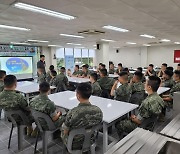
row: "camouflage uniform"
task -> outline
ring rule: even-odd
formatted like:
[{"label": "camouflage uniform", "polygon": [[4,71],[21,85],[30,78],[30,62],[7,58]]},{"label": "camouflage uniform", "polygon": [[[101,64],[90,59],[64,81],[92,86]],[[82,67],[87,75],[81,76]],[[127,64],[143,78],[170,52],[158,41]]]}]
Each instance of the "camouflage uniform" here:
[{"label": "camouflage uniform", "polygon": [[133,78],[133,74],[129,73],[128,76],[128,81],[130,84],[131,79]]},{"label": "camouflage uniform", "polygon": [[[29,124],[31,124],[33,122],[33,118],[30,116],[30,112],[27,101],[26,100],[24,96],[18,93],[15,92],[17,91],[7,90],[3,90],[0,94],[0,107],[4,109],[6,111],[16,110],[20,110],[24,111],[24,113],[28,116],[29,120]],[[21,121],[20,117],[16,116],[14,116],[15,119],[19,124]]]},{"label": "camouflage uniform", "polygon": [[170,96],[173,100],[173,93],[176,92],[180,91],[180,82],[176,82],[172,88],[171,88],[170,92]]},{"label": "camouflage uniform", "polygon": [[57,86],[59,82],[60,84],[60,82],[65,84],[67,86],[69,84],[67,76],[62,73],[60,73],[60,74],[56,76],[56,84]]},{"label": "camouflage uniform", "polygon": [[[154,75],[152,76],[156,76],[156,73],[153,69],[152,71],[148,71],[152,74]],[[150,76],[148,72],[147,72],[146,76]]]},{"label": "camouflage uniform", "polygon": [[100,86],[98,82],[97,81],[93,83],[91,83],[92,89],[92,95],[99,96],[101,96],[102,91]]},{"label": "camouflage uniform", "polygon": [[50,84],[49,82],[50,86],[56,86],[54,87],[58,86],[56,84],[56,77],[52,78],[51,77]]},{"label": "camouflage uniform", "polygon": [[82,77],[84,74],[84,77],[88,77],[86,76],[90,75],[90,71],[88,69],[87,72],[83,72],[82,70],[81,75]]},{"label": "camouflage uniform", "polygon": [[52,72],[48,71],[46,74],[46,81],[49,83],[51,79],[52,78],[50,73]]},{"label": "camouflage uniform", "polygon": [[[43,94],[41,94],[32,99],[30,103],[30,107],[35,110],[42,112],[48,115],[52,118],[57,114],[56,110],[56,106],[55,106],[54,102],[53,102],[49,99],[47,95]],[[60,116],[58,120],[54,122],[54,123],[56,127],[60,127],[64,121],[66,119],[62,116]],[[41,120],[43,121],[40,121],[41,124],[44,130],[48,130],[48,126],[47,126],[45,121]]]},{"label": "camouflage uniform", "polygon": [[115,91],[115,95],[114,99],[120,101],[129,102],[129,101],[131,94],[131,89],[129,85],[127,84],[129,83],[127,83],[120,85]]},{"label": "camouflage uniform", "polygon": [[[65,129],[69,131],[74,130],[72,129],[80,128],[84,127],[89,128],[98,124],[102,121],[103,115],[101,109],[94,105],[92,105],[89,103],[80,103],[79,105],[71,110],[67,113],[66,119],[62,127],[61,136],[63,140],[64,143],[67,144],[68,135],[65,135],[63,130]],[[73,149],[81,149],[82,147],[83,137],[82,135],[78,135],[74,138],[73,143]]]},{"label": "camouflage uniform", "polygon": [[115,70],[113,69],[109,69],[109,74],[114,74],[115,72]]},{"label": "camouflage uniform", "polygon": [[2,92],[4,88],[4,83],[1,79],[0,81],[0,92]]},{"label": "camouflage uniform", "polygon": [[167,80],[166,80],[162,82],[162,87],[167,87],[172,88],[174,84],[174,82],[172,78]]},{"label": "camouflage uniform", "polygon": [[[142,122],[146,119],[151,117],[153,115],[159,115],[162,111],[162,109],[164,106],[165,105],[164,102],[160,96],[159,96],[156,92],[148,96],[147,97],[142,103],[138,110],[138,113],[137,118]],[[117,131],[119,135],[119,136],[124,132],[130,133],[132,131],[137,127],[138,127],[138,124],[137,124],[130,120],[124,120],[122,121],[117,123],[116,125]]]},{"label": "camouflage uniform", "polygon": [[82,73],[81,71],[74,71],[72,75],[75,76],[76,76],[80,75],[81,77]]},{"label": "camouflage uniform", "polygon": [[38,77],[38,83],[40,84],[45,81],[46,81],[46,78],[44,74],[40,74]]},{"label": "camouflage uniform", "polygon": [[105,77],[101,77],[100,80],[99,78],[97,82],[98,82],[102,90],[104,89],[107,90],[111,90],[112,87],[114,83],[114,79],[109,78],[107,76]]}]

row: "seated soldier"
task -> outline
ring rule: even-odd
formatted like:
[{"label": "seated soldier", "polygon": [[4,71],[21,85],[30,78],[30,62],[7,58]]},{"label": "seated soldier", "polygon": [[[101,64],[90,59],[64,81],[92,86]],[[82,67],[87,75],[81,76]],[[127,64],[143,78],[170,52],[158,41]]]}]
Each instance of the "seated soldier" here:
[{"label": "seated soldier", "polygon": [[[68,135],[71,130],[84,127],[89,128],[90,128],[99,124],[102,122],[103,115],[101,110],[100,108],[96,106],[91,104],[89,101],[92,91],[91,85],[88,83],[80,83],[77,88],[76,91],[76,96],[79,102],[80,102],[79,105],[68,112],[66,118],[65,122],[64,122],[62,127],[61,136],[65,145],[67,144]],[[83,138],[85,138],[81,135],[78,135],[74,138],[72,147],[74,150],[81,149],[82,147]]]},{"label": "seated soldier", "polygon": [[121,137],[122,133],[124,132],[129,133],[135,129],[137,127],[142,124],[145,120],[154,116],[158,116],[161,112],[163,107],[164,107],[164,102],[161,97],[157,94],[157,91],[161,82],[160,78],[159,78],[155,76],[150,76],[149,79],[147,79],[145,86],[145,90],[146,90],[148,94],[147,98],[143,101],[138,110],[138,115],[131,115],[130,119],[121,121],[116,124],[116,128],[119,136]]},{"label": "seated soldier", "polygon": [[111,90],[111,96],[114,96],[114,99],[120,101],[129,102],[129,100],[131,96],[131,89],[129,85],[128,84],[128,73],[126,72],[122,72],[119,74],[119,78],[118,79],[114,84]]},{"label": "seated soldier", "polygon": [[146,80],[146,79],[143,73],[143,68],[142,67],[138,67],[136,71],[139,72],[141,72],[143,75],[142,80],[143,84]]},{"label": "seated soldier", "polygon": [[88,69],[88,64],[87,66],[86,64],[82,66],[82,70],[81,75],[80,75],[77,77],[84,78],[89,78],[90,72]]},{"label": "seated soldier", "polygon": [[128,68],[127,67],[123,69],[123,71],[128,73],[128,84],[130,82],[133,77],[134,76],[130,73]]},{"label": "seated soldier", "polygon": [[163,87],[167,87],[172,88],[172,87],[174,84],[174,82],[172,78],[173,74],[174,73],[170,70],[165,70],[163,76],[162,77],[162,81],[161,86]]},{"label": "seated soldier", "polygon": [[118,69],[116,70],[116,74],[120,75],[118,74],[123,71],[122,63],[119,63],[118,65]]},{"label": "seated soldier", "polygon": [[2,70],[0,70],[0,92],[2,92],[4,88],[4,79],[6,75],[6,71]]},{"label": "seated soldier", "polygon": [[[50,86],[49,83],[45,82],[42,82],[39,86],[39,88],[40,94],[34,98],[30,101],[30,107],[35,110],[38,111],[42,112],[50,116],[52,120],[57,128],[61,126],[65,119],[64,116],[61,115],[61,112],[56,111],[56,107],[54,103],[55,102],[53,102],[48,98],[48,94],[50,90]],[[44,130],[48,130],[47,124],[42,119],[41,124]]]},{"label": "seated soldier", "polygon": [[114,64],[112,62],[109,67],[109,74],[114,74],[115,73]]},{"label": "seated soldier", "polygon": [[99,96],[101,96],[102,90],[98,82],[97,81],[98,75],[95,73],[91,73],[90,76],[90,80],[92,88],[92,95]]},{"label": "seated soldier", "polygon": [[54,71],[54,65],[50,65],[49,70],[46,74],[46,81],[49,83],[51,79],[51,71]]},{"label": "seated soldier", "polygon": [[110,92],[114,83],[114,79],[110,78],[108,78],[107,73],[107,69],[101,69],[100,72],[100,80],[99,78],[97,82],[99,83],[99,84],[102,90],[102,97],[108,98],[110,96]]},{"label": "seated soldier", "polygon": [[144,99],[145,95],[144,84],[142,82],[143,74],[140,72],[135,72],[130,84],[130,86],[132,94],[129,102],[131,103],[140,105]]},{"label": "seated soldier", "polygon": [[57,73],[54,69],[52,72],[51,70],[50,76],[51,74],[50,86],[56,86],[54,87],[58,86],[56,84],[56,79]]},{"label": "seated soldier", "polygon": [[60,74],[56,76],[56,80],[55,84],[57,88],[56,87],[56,92],[58,92],[62,91],[67,90],[67,88],[69,85],[68,79],[66,75],[65,74],[66,70],[65,67],[61,67],[60,72]]},{"label": "seated soldier", "polygon": [[158,77],[161,77],[159,78],[163,77],[163,75],[167,67],[167,65],[168,64],[164,63],[161,65],[161,69],[158,73]]},{"label": "seated soldier", "polygon": [[47,80],[46,79],[46,78],[43,72],[44,70],[40,68],[38,68],[38,82],[39,84]]},{"label": "seated soldier", "polygon": [[173,77],[175,82],[173,86],[170,91],[170,95],[163,95],[163,100],[166,101],[166,105],[171,106],[172,106],[173,96],[174,92],[176,92],[180,91],[180,71],[178,70],[177,69],[174,73]]},{"label": "seated soldier", "polygon": [[71,75],[74,77],[82,76],[81,75],[82,73],[79,69],[79,65],[75,65],[73,74]]},{"label": "seated soldier", "polygon": [[[17,84],[17,80],[15,76],[13,75],[7,75],[4,79],[4,89],[0,94],[0,107],[4,109],[6,111],[21,110],[27,115],[29,120],[28,123],[29,123],[27,129],[27,135],[31,135],[31,134],[33,131],[32,124],[34,120],[33,119],[30,115],[31,115],[28,105],[28,104],[24,96],[20,94],[15,91]],[[20,124],[22,121],[20,117],[18,116],[14,116],[16,122]]]},{"label": "seated soldier", "polygon": [[149,64],[149,66],[146,72],[145,71],[145,76],[156,76],[156,73],[153,68],[154,68],[154,65],[153,64]]}]

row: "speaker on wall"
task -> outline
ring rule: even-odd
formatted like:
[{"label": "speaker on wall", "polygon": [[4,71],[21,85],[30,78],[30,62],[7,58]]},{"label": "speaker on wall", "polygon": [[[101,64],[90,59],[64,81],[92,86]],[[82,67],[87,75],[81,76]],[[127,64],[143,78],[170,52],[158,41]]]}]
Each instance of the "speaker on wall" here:
[{"label": "speaker on wall", "polygon": [[119,49],[116,49],[116,53],[119,53]]},{"label": "speaker on wall", "polygon": [[97,44],[97,50],[100,50],[100,44]]}]

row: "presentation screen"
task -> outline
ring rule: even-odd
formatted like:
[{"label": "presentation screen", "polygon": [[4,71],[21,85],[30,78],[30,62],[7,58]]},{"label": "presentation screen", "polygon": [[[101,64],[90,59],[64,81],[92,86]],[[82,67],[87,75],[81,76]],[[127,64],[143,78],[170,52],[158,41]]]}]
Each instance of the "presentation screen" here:
[{"label": "presentation screen", "polygon": [[19,56],[17,57],[0,57],[0,68],[1,70],[5,70],[7,74],[11,74],[16,76],[18,78],[16,79],[21,79],[32,78],[33,76],[32,57],[25,57]]}]

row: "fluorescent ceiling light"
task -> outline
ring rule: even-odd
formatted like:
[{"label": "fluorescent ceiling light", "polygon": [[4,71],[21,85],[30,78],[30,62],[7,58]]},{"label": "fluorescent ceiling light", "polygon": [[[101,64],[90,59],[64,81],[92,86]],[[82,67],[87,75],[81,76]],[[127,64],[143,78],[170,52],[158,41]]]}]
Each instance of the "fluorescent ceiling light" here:
[{"label": "fluorescent ceiling light", "polygon": [[131,42],[126,42],[126,44],[136,45],[135,44],[137,43]]},{"label": "fluorescent ceiling light", "polygon": [[129,30],[117,27],[109,25],[105,26],[102,27],[105,29],[107,29],[121,32],[129,32]]},{"label": "fluorescent ceiling light", "polygon": [[6,25],[0,25],[0,28],[9,29],[17,30],[26,31],[30,31],[31,29],[24,28],[12,26]]},{"label": "fluorescent ceiling light", "polygon": [[110,42],[116,42],[113,40],[105,39],[101,39],[101,41]]},{"label": "fluorescent ceiling light", "polygon": [[119,49],[121,47],[112,47],[115,49]]},{"label": "fluorescent ceiling light", "polygon": [[172,40],[165,39],[161,39],[162,42],[170,42]]},{"label": "fluorescent ceiling light", "polygon": [[14,4],[14,7],[21,9],[30,11],[46,15],[55,17],[67,20],[71,20],[76,18],[76,17],[61,13],[50,10],[43,8],[27,4],[19,2],[18,2]]},{"label": "fluorescent ceiling light", "polygon": [[35,42],[46,43],[50,41],[38,40],[28,40],[28,42]]},{"label": "fluorescent ceiling light", "polygon": [[152,46],[149,44],[143,44],[143,46]]},{"label": "fluorescent ceiling light", "polygon": [[9,42],[12,44],[25,45],[31,45],[29,43],[21,42]]},{"label": "fluorescent ceiling light", "polygon": [[63,46],[57,45],[47,45],[50,47],[61,47]]},{"label": "fluorescent ceiling light", "polygon": [[176,44],[180,44],[180,42],[173,42]]},{"label": "fluorescent ceiling light", "polygon": [[79,38],[83,38],[85,37],[77,35],[65,34],[61,34],[59,35],[69,37]]},{"label": "fluorescent ceiling light", "polygon": [[95,47],[98,45],[93,45]]},{"label": "fluorescent ceiling light", "polygon": [[74,47],[77,48],[82,49],[86,47]]},{"label": "fluorescent ceiling light", "polygon": [[71,45],[75,45],[79,46],[83,44],[81,44],[69,43],[66,44]]},{"label": "fluorescent ceiling light", "polygon": [[140,35],[142,37],[151,38],[155,38],[155,36],[153,36],[146,34]]}]

